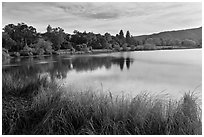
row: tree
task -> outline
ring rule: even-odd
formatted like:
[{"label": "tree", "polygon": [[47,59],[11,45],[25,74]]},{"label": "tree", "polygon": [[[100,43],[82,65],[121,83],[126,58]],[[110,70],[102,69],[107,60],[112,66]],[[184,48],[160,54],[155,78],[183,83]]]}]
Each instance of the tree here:
[{"label": "tree", "polygon": [[17,45],[16,41],[15,41],[11,38],[7,32],[2,32],[2,47],[10,51],[16,50],[17,49],[16,45]]},{"label": "tree", "polygon": [[197,45],[198,47],[202,48],[202,39],[199,39]]},{"label": "tree", "polygon": [[166,46],[166,41],[162,38],[160,38],[161,44],[161,46]]},{"label": "tree", "polygon": [[131,44],[131,40],[130,33],[128,30],[126,33],[126,42],[127,44]]},{"label": "tree", "polygon": [[153,43],[157,46],[162,46],[161,43],[161,42],[160,38],[153,38]]},{"label": "tree", "polygon": [[2,48],[2,60],[4,63],[4,61],[11,56],[8,54],[8,50],[4,48]]},{"label": "tree", "polygon": [[16,31],[17,31],[19,35],[22,40],[21,42],[23,43],[23,46],[28,45],[29,45],[35,42],[37,38],[37,32],[35,28],[31,26],[29,26],[24,23],[18,23]]},{"label": "tree", "polygon": [[59,27],[55,28],[53,28],[49,25],[48,24],[47,31],[47,32],[42,35],[45,37],[45,40],[48,40],[52,42],[52,48],[55,50],[59,50],[61,46],[61,45],[65,40],[66,34],[65,34],[63,29]]},{"label": "tree", "polygon": [[29,45],[36,42],[38,36],[37,33],[36,29],[34,27],[26,25],[25,23],[18,23],[17,25],[11,24],[6,25],[3,29],[10,37],[12,39],[15,41],[16,41],[18,49],[17,47],[16,51],[17,50],[23,49],[24,46]]},{"label": "tree", "polygon": [[144,43],[144,49],[147,50],[152,50],[156,49],[156,48],[155,44],[146,43],[145,45]]},{"label": "tree", "polygon": [[85,43],[86,45],[87,41],[86,35],[85,31],[84,33],[82,33],[76,30],[74,30],[74,34],[72,36],[71,34],[71,39],[70,40],[73,44],[74,42],[73,46],[76,50],[76,45],[79,45]]},{"label": "tree", "polygon": [[181,40],[177,39],[173,39],[175,40],[171,40],[171,45],[174,46],[181,46]]},{"label": "tree", "polygon": [[126,41],[124,35],[123,30],[120,30],[119,35],[116,35],[117,39],[117,42],[122,46],[125,42]]},{"label": "tree", "polygon": [[125,42],[122,46],[122,50],[125,51],[127,51],[129,49],[127,48],[128,44],[126,43]]},{"label": "tree", "polygon": [[123,30],[120,30],[119,34],[119,38],[122,39],[124,38],[124,35]]},{"label": "tree", "polygon": [[139,41],[136,41],[136,40],[132,35],[130,39],[130,44],[133,45],[139,45]]},{"label": "tree", "polygon": [[171,46],[171,40],[169,39],[165,39],[166,43],[166,46]]},{"label": "tree", "polygon": [[110,34],[109,33],[105,33],[104,35],[107,42],[110,43],[112,40],[112,38]]},{"label": "tree", "polygon": [[117,42],[113,44],[113,49],[116,51],[120,51],[120,46]]},{"label": "tree", "polygon": [[72,49],[73,47],[72,48],[72,43],[68,41],[66,41],[61,44],[61,49]]},{"label": "tree", "polygon": [[96,36],[93,32],[90,32],[85,35],[85,36],[87,43],[88,47],[92,47],[95,42],[97,41],[97,37]]},{"label": "tree", "polygon": [[47,27],[47,32],[50,33],[52,32],[52,28],[49,24]]},{"label": "tree", "polygon": [[154,42],[153,38],[147,38],[145,42],[145,44],[154,44]]},{"label": "tree", "polygon": [[182,46],[185,47],[195,47],[196,46],[196,42],[192,40],[186,39],[182,41]]},{"label": "tree", "polygon": [[133,51],[136,49],[135,45],[130,45],[130,50]]},{"label": "tree", "polygon": [[99,40],[99,42],[100,42],[103,49],[105,49],[109,47],[109,46],[108,42],[104,36],[101,36]]},{"label": "tree", "polygon": [[44,52],[48,54],[51,54],[52,52],[52,45],[51,47],[52,43],[49,41],[45,41],[45,40],[41,38],[37,40],[39,41],[31,46],[35,49],[36,54],[44,54]]}]

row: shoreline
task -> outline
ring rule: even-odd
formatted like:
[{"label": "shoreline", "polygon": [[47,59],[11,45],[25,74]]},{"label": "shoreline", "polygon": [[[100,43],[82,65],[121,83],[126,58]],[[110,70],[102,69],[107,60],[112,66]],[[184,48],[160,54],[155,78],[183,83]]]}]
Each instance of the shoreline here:
[{"label": "shoreline", "polygon": [[[112,50],[104,49],[94,50],[91,52],[78,51],[73,53],[69,52],[71,51],[67,52],[66,50],[61,50],[61,53],[53,54],[48,54],[50,55],[46,54],[40,55],[24,56],[20,56],[16,57],[11,56],[8,58],[7,59],[19,58],[23,58],[38,57],[46,57],[51,56],[55,55],[53,56],[66,55],[93,55],[97,54],[110,53],[128,52],[143,51],[156,51],[160,50],[158,51],[167,50],[178,50],[193,49],[203,49],[201,48],[188,48],[185,47],[181,48],[171,48],[161,49],[157,49],[143,50],[145,49],[141,50],[134,50],[120,51]],[[67,53],[62,53],[65,52]],[[56,50],[55,52],[57,52]]]}]

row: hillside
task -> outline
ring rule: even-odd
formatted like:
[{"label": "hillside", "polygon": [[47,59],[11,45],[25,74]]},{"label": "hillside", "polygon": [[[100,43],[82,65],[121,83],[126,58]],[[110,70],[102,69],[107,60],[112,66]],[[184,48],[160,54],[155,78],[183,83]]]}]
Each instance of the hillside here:
[{"label": "hillside", "polygon": [[202,27],[200,27],[198,28],[189,29],[183,30],[171,31],[167,31],[153,34],[149,35],[145,35],[135,36],[133,37],[137,40],[140,41],[144,40],[148,38],[156,38],[171,39],[177,39],[181,40],[188,39],[196,41],[201,41],[202,39]]}]

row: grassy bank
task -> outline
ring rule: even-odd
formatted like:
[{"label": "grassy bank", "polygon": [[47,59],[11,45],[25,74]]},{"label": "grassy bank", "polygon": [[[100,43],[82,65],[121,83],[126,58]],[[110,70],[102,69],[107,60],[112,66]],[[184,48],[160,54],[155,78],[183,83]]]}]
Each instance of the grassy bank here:
[{"label": "grassy bank", "polygon": [[71,91],[58,86],[54,83],[50,83],[46,82],[46,78],[42,79],[38,78],[37,80],[28,80],[25,78],[21,78],[15,77],[8,73],[4,73],[2,77],[2,98],[3,96],[2,104],[3,108],[2,115],[2,133],[5,134],[79,134],[87,135],[102,134],[108,135],[131,134],[153,135],[156,134],[183,134],[181,135],[190,134],[202,134],[202,125],[200,112],[201,111],[196,101],[196,97],[192,94],[189,93],[184,95],[179,101],[175,101],[171,100],[165,101],[161,98],[144,93],[136,96],[132,98],[124,96],[112,97],[112,93],[96,92],[90,90],[82,92]]}]

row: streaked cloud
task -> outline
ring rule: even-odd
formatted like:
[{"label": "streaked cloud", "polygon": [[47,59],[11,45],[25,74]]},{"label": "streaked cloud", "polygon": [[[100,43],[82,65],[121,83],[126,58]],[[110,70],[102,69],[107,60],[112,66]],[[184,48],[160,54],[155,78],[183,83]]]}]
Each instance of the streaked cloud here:
[{"label": "streaked cloud", "polygon": [[37,30],[42,32],[46,30],[47,25],[49,24],[54,27],[60,26],[70,33],[75,29],[82,31],[91,31],[97,33],[102,33],[109,32],[114,35],[122,29],[125,31],[130,30],[132,35],[136,35],[152,33],[167,30],[173,30],[187,28],[198,27],[202,25],[202,3],[177,3],[179,2],[171,3],[137,3],[129,3],[131,2],[123,3],[114,3],[110,2],[106,3],[99,2],[93,3],[89,2],[85,3],[73,3],[69,2],[59,3],[48,2],[44,3],[30,2],[26,3],[18,2],[17,3],[13,2],[5,3],[5,1],[2,5],[2,22],[3,28],[6,24],[13,23],[24,22],[37,28]]}]

